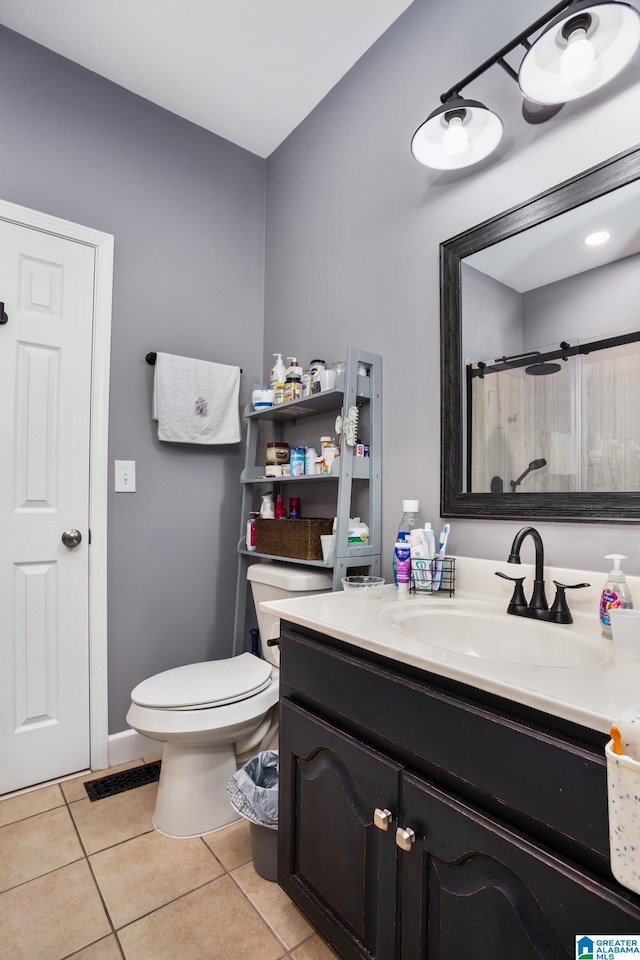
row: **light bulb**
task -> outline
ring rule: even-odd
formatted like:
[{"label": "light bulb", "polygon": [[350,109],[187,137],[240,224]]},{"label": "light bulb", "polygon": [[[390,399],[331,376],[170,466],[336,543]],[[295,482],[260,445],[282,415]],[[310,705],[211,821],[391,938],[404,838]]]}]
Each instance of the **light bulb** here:
[{"label": "light bulb", "polygon": [[596,231],[588,235],[583,238],[583,243],[588,246],[597,246],[607,242],[611,236],[610,232],[605,230],[600,231]]},{"label": "light bulb", "polygon": [[586,29],[579,27],[572,31],[569,37],[567,46],[560,59],[560,72],[569,79],[577,80],[583,77],[591,69],[595,56],[594,46],[587,37]]},{"label": "light bulb", "polygon": [[448,122],[448,127],[443,136],[442,144],[446,152],[451,155],[457,155],[462,153],[467,148],[469,140],[468,134],[463,125],[463,119],[459,116],[452,116]]}]

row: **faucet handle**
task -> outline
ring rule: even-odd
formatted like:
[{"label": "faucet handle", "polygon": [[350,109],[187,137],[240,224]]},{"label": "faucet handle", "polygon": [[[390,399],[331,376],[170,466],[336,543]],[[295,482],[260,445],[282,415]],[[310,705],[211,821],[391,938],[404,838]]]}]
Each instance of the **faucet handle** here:
[{"label": "faucet handle", "polygon": [[569,624],[573,623],[573,618],[569,609],[565,593],[566,589],[576,589],[589,587],[590,583],[582,583],[570,585],[561,583],[554,579],[553,582],[556,587],[556,595],[550,613],[552,622],[563,624]]},{"label": "faucet handle", "polygon": [[499,571],[495,571],[495,575],[503,579],[508,580],[514,583],[514,588],[512,596],[507,609],[507,613],[513,613],[527,608],[527,602],[524,594],[523,583],[526,577],[511,577]]}]

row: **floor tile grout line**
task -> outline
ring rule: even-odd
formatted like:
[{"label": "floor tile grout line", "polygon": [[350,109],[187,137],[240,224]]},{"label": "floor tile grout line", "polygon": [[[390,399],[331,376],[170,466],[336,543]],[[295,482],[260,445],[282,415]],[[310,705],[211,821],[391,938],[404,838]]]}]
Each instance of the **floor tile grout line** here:
[{"label": "floor tile grout line", "polygon": [[86,858],[82,852],[78,857],[66,863],[60,865],[35,876],[29,878],[4,889],[5,890],[0,890],[0,897],[6,894],[16,890],[28,884],[42,879],[81,861]]},{"label": "floor tile grout line", "polygon": [[[73,960],[78,957],[89,947],[99,943],[103,940],[105,940],[114,935],[110,933],[100,938],[64,957],[60,958],[60,960]],[[120,953],[121,960],[126,960],[116,933],[115,938],[116,945]]]},{"label": "floor tile grout line", "polygon": [[[229,875],[245,898],[259,915],[279,942],[287,952],[287,957],[289,951],[297,949],[302,944],[306,942],[313,934],[313,929],[311,934],[289,949],[287,945],[276,931],[267,917],[257,905],[244,890],[230,870]],[[247,861],[252,863],[254,861]]]},{"label": "floor tile grout line", "polygon": [[[14,825],[50,812],[66,805],[63,797],[62,803],[60,803],[34,813],[19,817],[16,819],[0,825],[0,831],[7,827],[13,826]],[[0,799],[0,806],[4,802]]]},{"label": "floor tile grout line", "polygon": [[[72,953],[64,956],[59,960],[73,960],[78,957],[89,947],[99,943],[103,940],[105,940],[114,935],[110,933],[87,945],[76,950]],[[120,945],[116,939],[117,948],[120,949]],[[121,953],[122,960],[126,960],[123,953]]]},{"label": "floor tile grout line", "polygon": [[[73,799],[66,796],[61,783],[57,783],[61,799],[60,803],[46,809],[3,825],[8,826],[66,807],[80,845],[81,855],[73,860],[41,875],[43,877],[85,859],[109,924],[110,932],[104,936],[90,942],[61,960],[71,960],[89,947],[112,936],[114,937],[121,957],[126,960],[123,946],[120,940],[119,931],[123,930],[140,920],[150,916],[169,905],[175,903],[226,875],[231,878],[244,899],[264,922],[284,952],[280,960],[291,960],[295,952],[311,940],[317,933],[313,927],[308,935],[292,947],[288,947],[272,925],[270,919],[245,891],[232,873],[252,862],[252,858],[228,868],[204,839],[200,837],[201,841],[222,871],[220,875],[194,887],[180,896],[174,898],[120,927],[116,927],[101,890],[91,862],[91,857],[154,832],[154,827],[112,844],[99,850],[89,853],[73,815],[71,807],[85,797]],[[12,890],[24,884],[21,883],[7,889]],[[146,763],[143,758],[140,763]],[[40,879],[36,877],[30,880]]]},{"label": "floor tile grout line", "polygon": [[173,898],[151,909],[132,920],[118,927],[114,927],[114,933],[119,934],[119,932],[126,929],[141,920],[149,917],[170,905],[174,904],[220,879],[227,874],[226,872],[216,877],[212,878]]}]

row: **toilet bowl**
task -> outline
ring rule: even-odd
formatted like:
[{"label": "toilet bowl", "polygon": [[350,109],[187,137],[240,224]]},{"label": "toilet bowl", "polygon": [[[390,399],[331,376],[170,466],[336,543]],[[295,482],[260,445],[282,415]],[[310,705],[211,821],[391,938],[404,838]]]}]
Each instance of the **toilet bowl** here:
[{"label": "toilet bowl", "polygon": [[267,641],[279,636],[279,619],[257,610],[260,602],[330,591],[332,584],[331,574],[283,563],[258,562],[250,566],[247,573],[256,606],[263,659],[248,653],[226,659],[180,666],[144,680],[133,689],[126,722],[136,731],[164,744],[159,786],[153,821],[155,828],[168,836],[185,838],[201,836],[235,820],[239,817],[229,803],[226,785],[231,775],[248,759],[260,751],[277,745],[279,692],[278,647],[267,645]]}]

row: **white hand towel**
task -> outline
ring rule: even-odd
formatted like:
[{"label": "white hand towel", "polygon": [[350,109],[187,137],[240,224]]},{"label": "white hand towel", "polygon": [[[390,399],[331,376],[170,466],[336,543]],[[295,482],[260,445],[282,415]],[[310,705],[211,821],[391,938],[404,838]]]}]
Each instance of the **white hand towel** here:
[{"label": "white hand towel", "polygon": [[240,442],[239,392],[240,368],[196,359],[161,353],[157,353],[154,380],[153,407],[153,419],[158,421],[158,439],[167,441],[202,444],[227,444]]}]

